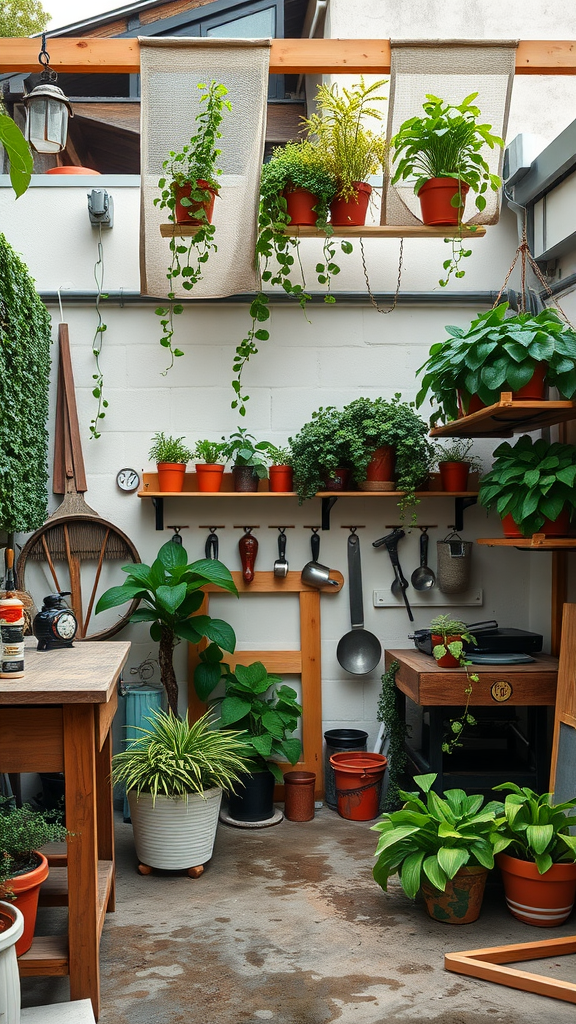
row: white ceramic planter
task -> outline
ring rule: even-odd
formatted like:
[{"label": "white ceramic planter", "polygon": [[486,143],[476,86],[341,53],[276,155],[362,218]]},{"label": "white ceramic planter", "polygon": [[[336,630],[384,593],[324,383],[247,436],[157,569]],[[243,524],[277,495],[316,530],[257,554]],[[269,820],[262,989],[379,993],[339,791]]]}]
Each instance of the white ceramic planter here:
[{"label": "white ceramic planter", "polygon": [[17,961],[15,950],[15,944],[22,934],[24,929],[24,919],[21,913],[14,904],[6,902],[0,902],[0,910],[13,921],[10,927],[0,933],[0,1024],[20,1024],[20,985]]},{"label": "white ceramic planter", "polygon": [[204,796],[190,794],[187,799],[157,795],[154,806],[151,794],[142,793],[138,798],[134,790],[128,792],[128,797],[137,855],[142,864],[165,870],[179,870],[202,865],[209,861],[212,855],[222,795],[221,788],[205,790]]}]

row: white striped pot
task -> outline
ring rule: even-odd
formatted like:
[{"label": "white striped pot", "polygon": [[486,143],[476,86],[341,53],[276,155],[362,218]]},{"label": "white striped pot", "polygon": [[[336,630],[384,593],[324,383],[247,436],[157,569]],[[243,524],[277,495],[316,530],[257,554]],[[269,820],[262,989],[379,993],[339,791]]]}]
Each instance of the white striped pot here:
[{"label": "white striped pot", "polygon": [[221,788],[213,788],[205,791],[203,795],[189,794],[187,798],[158,795],[154,804],[150,793],[142,793],[138,797],[134,789],[129,792],[128,797],[137,855],[141,863],[156,868],[168,870],[178,870],[203,865],[212,857],[222,793]]},{"label": "white striped pot", "polygon": [[574,905],[576,893],[576,863],[554,863],[549,870],[540,875],[535,863],[521,860],[502,853],[497,855],[496,861],[501,871],[508,908],[513,915],[524,923],[541,927],[553,927],[564,923],[570,915]]},{"label": "white striped pot", "polygon": [[20,987],[19,974],[15,948],[16,943],[23,933],[24,927],[24,919],[22,914],[13,903],[0,902],[0,925],[9,925],[0,931],[0,1023],[5,1024],[20,1024]]}]

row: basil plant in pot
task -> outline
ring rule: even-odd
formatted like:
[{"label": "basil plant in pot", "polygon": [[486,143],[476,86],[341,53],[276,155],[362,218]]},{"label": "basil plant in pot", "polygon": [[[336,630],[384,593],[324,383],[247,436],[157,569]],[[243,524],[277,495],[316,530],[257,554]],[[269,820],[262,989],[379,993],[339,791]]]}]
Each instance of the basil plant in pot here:
[{"label": "basil plant in pot", "polygon": [[576,446],[559,443],[550,444],[542,438],[534,440],[528,435],[522,435],[515,445],[505,442],[493,451],[495,458],[491,470],[480,479],[479,501],[488,511],[495,509],[502,520],[504,535],[508,537],[525,537],[539,531],[550,536],[566,536],[569,532],[571,519],[576,508]]},{"label": "basil plant in pot", "polygon": [[469,796],[461,789],[447,790],[441,798],[432,788],[436,779],[435,773],[415,777],[414,781],[423,793],[423,798],[416,792],[399,791],[404,804],[401,810],[386,813],[371,829],[380,833],[375,855],[378,859],[372,871],[376,882],[386,891],[389,877],[398,872],[404,892],[413,900],[421,890],[430,917],[448,924],[464,924],[474,922],[480,913],[487,874],[494,866],[493,839],[496,827],[496,816],[503,806],[495,800],[483,806],[482,795]]},{"label": "basil plant in pot", "polygon": [[208,584],[213,584],[230,593],[237,594],[237,590],[229,570],[218,560],[202,559],[189,563],[187,553],[182,545],[169,541],[160,548],[157,557],[151,566],[143,564],[131,564],[122,568],[128,577],[123,585],[110,588],[99,599],[96,609],[97,613],[137,599],[143,604],[131,615],[130,622],[149,622],[151,640],[159,644],[159,660],[161,681],[166,691],[169,706],[174,715],[178,716],[178,688],[173,661],[174,648],[182,639],[196,645],[205,637],[229,652],[234,652],[236,639],[232,627],[223,620],[204,615],[195,615],[202,603],[204,597],[201,588]]},{"label": "basil plant in pot", "polygon": [[270,454],[274,447],[270,442],[264,441],[257,442],[255,437],[247,432],[247,428],[239,428],[227,438],[223,437],[222,455],[233,463],[234,491],[258,491],[259,481],[267,478],[269,458]]},{"label": "basil plant in pot", "polygon": [[232,819],[240,821],[255,821],[266,820],[274,815],[274,783],[283,783],[283,776],[278,760],[295,765],[300,756],[302,748],[300,739],[294,736],[302,711],[295,691],[283,683],[280,676],[269,674],[262,663],[256,662],[246,666],[237,664],[234,670],[223,661],[222,652],[213,644],[200,653],[200,662],[195,671],[194,684],[201,701],[208,699],[220,682],[224,682],[224,696],[215,698],[213,705],[219,709],[221,730],[225,731],[232,726],[239,731],[253,766],[242,776],[243,788],[230,795],[229,812]]}]

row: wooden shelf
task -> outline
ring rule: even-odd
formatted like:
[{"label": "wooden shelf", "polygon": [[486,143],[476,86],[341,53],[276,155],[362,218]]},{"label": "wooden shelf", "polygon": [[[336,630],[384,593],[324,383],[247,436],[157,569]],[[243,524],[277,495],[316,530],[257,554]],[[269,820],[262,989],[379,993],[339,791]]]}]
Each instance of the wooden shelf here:
[{"label": "wooden shelf", "polygon": [[545,535],[536,533],[530,537],[522,538],[477,538],[476,544],[493,547],[513,547],[524,550],[564,551],[573,549],[576,550],[576,537],[548,537]]},{"label": "wooden shelf", "polygon": [[513,400],[510,392],[503,392],[499,402],[483,409],[433,429],[429,433],[433,437],[512,437],[514,433],[527,432],[576,419],[576,403],[571,401],[523,401]]},{"label": "wooden shelf", "polygon": [[[392,225],[372,225],[335,227],[332,237],[349,238],[445,238],[462,237],[468,240],[483,237],[486,233],[486,227],[478,225],[474,228],[465,225],[461,228],[450,226],[427,226],[418,224],[398,226]],[[165,223],[160,225],[161,236],[165,238],[176,237],[193,237],[198,231],[201,225]],[[327,238],[325,232],[311,226],[287,226],[284,231],[286,236],[306,238]]]},{"label": "wooden shelf", "polygon": [[[269,483],[267,479],[259,481],[259,490],[254,492],[242,492],[234,491],[232,473],[224,473],[221,490],[217,492],[201,492],[197,490],[197,474],[193,472],[185,474],[182,492],[168,492],[159,490],[157,473],[146,473],[142,474],[142,487],[137,493],[138,498],[173,499],[192,498],[197,499],[254,498],[258,499],[291,498],[297,497],[296,492],[273,492],[269,490]],[[401,491],[318,491],[316,497],[322,498],[341,497],[370,498],[400,498],[407,492]],[[448,492],[438,490],[430,491],[426,490],[415,492],[418,498],[433,497],[450,498],[461,497],[477,497],[477,491]]]},{"label": "wooden shelf", "polygon": [[19,972],[22,977],[39,976],[65,976],[69,973],[68,954],[68,942],[67,935],[50,935],[48,936],[38,936],[34,938],[31,948],[18,959]]}]

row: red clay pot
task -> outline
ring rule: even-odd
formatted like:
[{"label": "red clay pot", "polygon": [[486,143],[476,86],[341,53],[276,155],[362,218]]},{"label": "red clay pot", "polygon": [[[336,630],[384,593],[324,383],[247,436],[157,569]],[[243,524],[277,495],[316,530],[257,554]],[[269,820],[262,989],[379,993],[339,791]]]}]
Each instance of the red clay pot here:
[{"label": "red clay pot", "polygon": [[501,871],[508,908],[515,917],[524,923],[541,927],[555,927],[565,922],[570,915],[574,904],[576,892],[576,863],[554,863],[548,871],[540,876],[535,863],[521,860],[501,852],[495,859]]},{"label": "red clay pot", "polygon": [[[461,666],[459,660],[452,655],[448,650],[446,654],[439,659],[437,659],[437,665],[442,668],[452,668]],[[442,644],[447,647],[449,643],[460,641],[462,640],[461,635],[447,635],[445,642],[441,635],[431,634],[432,648],[438,645]]]},{"label": "red clay pot", "polygon": [[28,951],[32,943],[36,921],[39,893],[40,887],[47,877],[49,872],[48,860],[42,853],[35,851],[37,857],[40,862],[37,867],[28,872],[16,876],[7,883],[9,889],[14,892],[16,905],[24,917],[24,932],[16,944],[16,953],[17,957]]},{"label": "red clay pot", "polygon": [[269,490],[276,493],[283,492],[293,492],[293,470],[291,466],[283,465],[269,466]]},{"label": "red clay pot", "polygon": [[286,818],[291,821],[308,821],[313,819],[315,814],[314,793],[316,777],[315,773],[303,771],[291,771],[284,774],[285,796],[285,808],[284,813]]},{"label": "red clay pot", "polygon": [[395,465],[395,447],[388,445],[381,447],[374,451],[370,462],[367,467],[366,476],[366,481],[392,481],[394,477]]},{"label": "red clay pot", "polygon": [[452,198],[460,192],[464,200],[469,190],[469,186],[452,177],[431,178],[422,185],[418,193],[421,209],[423,224],[431,226],[436,225],[457,226],[461,217],[463,210],[451,205]]},{"label": "red clay pot", "polygon": [[370,185],[364,182],[354,182],[353,187],[357,190],[357,194],[348,200],[335,198],[330,205],[332,226],[363,226],[365,223],[368,205],[372,189]]},{"label": "red clay pot", "polygon": [[452,880],[447,881],[445,891],[437,890],[426,878],[422,883],[421,890],[429,916],[435,920],[448,924],[459,925],[471,923],[478,919],[482,903],[488,870],[480,866],[465,866],[458,871]]},{"label": "red clay pot", "polygon": [[290,218],[290,223],[295,226],[315,226],[317,221],[317,214],[314,208],[318,201],[318,197],[311,192],[303,188],[299,187],[290,190],[286,189],[284,195],[287,205],[287,213]]},{"label": "red clay pot", "polygon": [[76,165],[64,165],[51,168],[43,173],[50,175],[85,175],[100,176],[101,172],[87,167]]},{"label": "red clay pot", "polygon": [[448,492],[453,492],[466,491],[468,486],[468,480],[470,468],[470,464],[466,462],[456,462],[446,461],[439,463],[439,468],[442,486],[442,490]]},{"label": "red clay pot", "polygon": [[542,361],[536,364],[533,375],[529,382],[518,390],[513,392],[512,395],[514,400],[543,400],[545,396],[545,379],[548,369],[548,362]]},{"label": "red clay pot", "polygon": [[345,491],[349,489],[349,484],[350,470],[347,468],[337,468],[333,477],[324,477],[324,489],[330,491]]},{"label": "red clay pot", "polygon": [[387,764],[387,758],[380,754],[358,751],[344,751],[330,755],[330,763],[334,770],[338,812],[344,819],[362,821],[372,820],[378,816],[381,784]]},{"label": "red clay pot", "polygon": [[176,223],[181,224],[203,225],[207,222],[202,218],[194,217],[194,213],[201,209],[205,211],[207,221],[211,225],[213,214],[215,198],[218,193],[209,183],[199,178],[196,185],[210,194],[210,198],[202,202],[193,202],[191,206],[183,206],[181,202],[183,198],[189,199],[192,189],[192,185],[188,183],[182,186],[174,185],[175,203],[175,209],[174,211]]},{"label": "red clay pot", "polygon": [[216,493],[220,491],[223,476],[224,468],[223,464],[215,464],[201,463],[195,465],[197,477],[198,491],[203,493],[212,492]]},{"label": "red clay pot", "polygon": [[159,490],[165,492],[181,492],[183,489],[184,478],[186,467],[186,463],[158,463],[157,467],[159,486]]},{"label": "red clay pot", "polygon": [[[565,507],[561,512],[555,521],[545,519],[543,526],[539,528],[537,532],[545,534],[547,536],[555,536],[559,537],[568,536],[570,531],[570,513],[569,509]],[[504,537],[512,539],[525,537],[513,519],[510,513],[502,518],[502,524]]]}]

